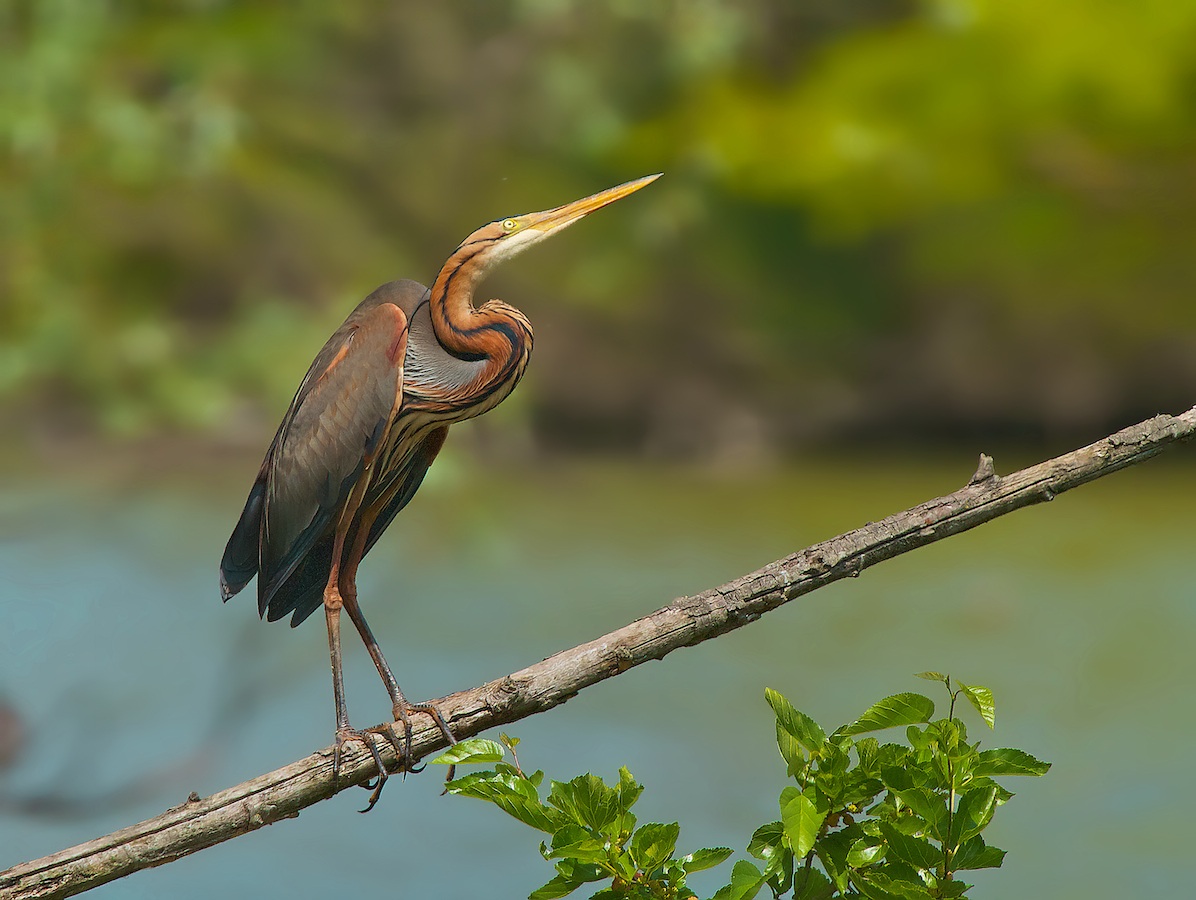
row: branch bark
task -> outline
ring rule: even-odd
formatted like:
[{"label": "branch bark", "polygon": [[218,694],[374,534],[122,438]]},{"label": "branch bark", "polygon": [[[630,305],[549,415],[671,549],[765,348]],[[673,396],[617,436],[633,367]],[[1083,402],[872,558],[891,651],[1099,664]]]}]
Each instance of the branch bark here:
[{"label": "branch bark", "polygon": [[[991,458],[982,455],[979,468],[967,485],[955,492],[807,548],[724,585],[674,602],[620,629],[484,685],[435,701],[461,738],[556,707],[589,686],[685,646],[691,646],[747,624],[780,605],[839,579],[856,576],[871,565],[974,527],[1019,508],[1052,499],[1060,493],[1149,458],[1196,435],[1196,406],[1177,416],[1160,415],[1083,448],[1004,477],[995,475]],[[331,748],[206,798],[195,795],[161,815],[81,845],[0,872],[0,897],[21,900],[68,897],[145,868],[163,864],[285,818],[346,788],[365,783],[376,773],[371,755],[355,743],[346,748],[339,784],[333,784]],[[419,759],[446,745],[436,726],[418,721],[413,736],[413,756]],[[381,748],[388,767],[398,765],[389,747]]]}]

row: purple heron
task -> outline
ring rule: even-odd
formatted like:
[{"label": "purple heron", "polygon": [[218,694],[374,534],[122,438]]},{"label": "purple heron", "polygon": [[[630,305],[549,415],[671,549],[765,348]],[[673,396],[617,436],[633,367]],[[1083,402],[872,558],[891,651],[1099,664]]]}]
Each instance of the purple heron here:
[{"label": "purple heron", "polygon": [[323,605],[328,632],[335,703],[336,731],[333,771],[336,779],[343,742],[361,739],[374,756],[380,773],[371,806],[387,774],[369,733],[351,728],[345,702],[341,660],[340,613],[343,607],[363,641],[390,695],[396,723],[402,723],[406,742],[402,748],[387,727],[379,731],[410,764],[410,713],[418,711],[430,714],[450,742],[455,738],[435,706],[407,702],[359,606],[356,585],[357,567],[399,511],[409,503],[442,446],[450,426],[488,411],[509,395],[525,371],[532,346],[532,328],[522,312],[496,299],[474,307],[474,290],[491,267],[657,179],[654,174],[550,210],[495,220],[468,236],[443,264],[430,290],[410,279],[384,284],[360,303],[320,350],[303,379],[274,437],[223,555],[220,568],[222,597],[227,601],[257,575],[259,613],[271,622],[289,615],[294,627]]}]

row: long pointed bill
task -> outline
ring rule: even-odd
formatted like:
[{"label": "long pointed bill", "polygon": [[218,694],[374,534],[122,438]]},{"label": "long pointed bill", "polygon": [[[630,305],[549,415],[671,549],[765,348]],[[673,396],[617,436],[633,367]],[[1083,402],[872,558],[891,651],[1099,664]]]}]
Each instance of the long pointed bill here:
[{"label": "long pointed bill", "polygon": [[524,220],[524,228],[537,231],[544,237],[562,230],[590,213],[629,195],[659,178],[661,173],[657,173],[628,182],[551,210],[527,214],[518,218]]}]

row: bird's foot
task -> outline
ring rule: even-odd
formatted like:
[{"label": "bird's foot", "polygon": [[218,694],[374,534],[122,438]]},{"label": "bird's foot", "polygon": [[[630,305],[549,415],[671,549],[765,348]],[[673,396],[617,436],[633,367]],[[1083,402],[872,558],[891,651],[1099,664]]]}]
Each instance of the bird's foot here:
[{"label": "bird's foot", "polygon": [[346,726],[342,726],[336,730],[333,758],[333,778],[334,786],[339,780],[343,744],[349,741],[359,741],[364,744],[372,756],[378,772],[377,778],[362,785],[365,789],[370,790],[371,794],[365,809],[360,810],[361,813],[366,813],[373,809],[381,795],[382,790],[389,776],[388,772],[377,746],[373,730],[362,731]]},{"label": "bird's foot", "polygon": [[[431,716],[451,747],[458,742],[440,711],[432,703],[409,704],[405,702],[394,704],[395,721],[375,729],[391,744],[399,758],[403,772],[417,773],[423,771],[426,765],[416,766],[409,764],[412,757],[412,729],[410,717],[411,712],[421,712]],[[455,773],[455,766],[450,766],[445,781],[452,780]],[[398,733],[400,725],[402,732],[401,740]]]}]

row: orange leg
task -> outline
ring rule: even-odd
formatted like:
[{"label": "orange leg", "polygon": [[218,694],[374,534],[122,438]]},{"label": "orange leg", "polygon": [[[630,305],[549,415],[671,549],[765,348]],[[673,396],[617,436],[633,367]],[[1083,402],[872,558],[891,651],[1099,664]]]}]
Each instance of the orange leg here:
[{"label": "orange leg", "polygon": [[350,724],[345,699],[340,633],[340,613],[344,600],[338,585],[340,568],[339,561],[344,539],[344,531],[338,528],[334,544],[332,567],[324,593],[324,602],[329,643],[334,695],[336,722],[333,762],[333,782],[338,781],[342,748],[345,741],[352,739],[361,740],[369,750],[380,773],[376,785],[366,785],[374,790],[365,812],[370,810],[376,802],[387,775],[385,767],[371,735],[353,729]]}]

